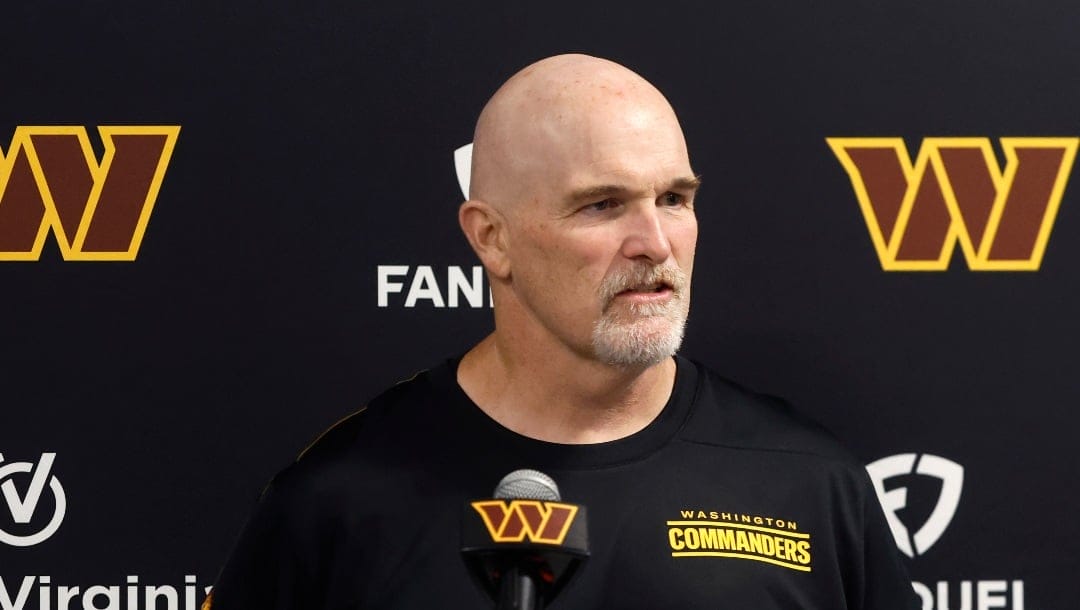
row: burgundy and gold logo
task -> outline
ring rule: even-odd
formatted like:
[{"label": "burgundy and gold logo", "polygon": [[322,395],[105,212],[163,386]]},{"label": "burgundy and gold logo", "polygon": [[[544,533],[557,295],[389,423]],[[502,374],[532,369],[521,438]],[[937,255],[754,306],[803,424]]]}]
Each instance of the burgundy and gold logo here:
[{"label": "burgundy and gold logo", "polygon": [[47,236],[52,230],[65,261],[132,261],[136,258],[180,130],[180,126],[103,126],[98,128],[105,152],[100,162],[96,158],[85,128],[77,126],[19,126],[7,151],[0,150],[0,261],[38,261]]},{"label": "burgundy and gold logo", "polygon": [[579,509],[577,505],[534,500],[486,500],[471,502],[471,505],[480,515],[492,540],[499,543],[530,541],[536,543],[543,543],[559,545],[563,543]]},{"label": "burgundy and gold logo", "polygon": [[1035,271],[1040,267],[1080,139],[1055,137],[1000,138],[1006,163],[1000,167],[988,138],[925,138],[913,163],[901,138],[826,138],[827,142],[849,176],[883,269],[889,271],[945,271],[958,242],[971,271]]}]

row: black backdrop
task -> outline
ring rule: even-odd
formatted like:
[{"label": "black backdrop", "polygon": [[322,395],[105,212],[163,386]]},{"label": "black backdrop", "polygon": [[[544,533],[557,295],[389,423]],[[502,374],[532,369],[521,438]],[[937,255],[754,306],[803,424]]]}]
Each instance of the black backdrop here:
[{"label": "black backdrop", "polygon": [[[1069,2],[829,3],[412,3],[213,4],[91,2],[21,3],[1,9],[0,149],[8,156],[18,126],[85,126],[98,160],[105,152],[98,125],[177,125],[182,127],[136,259],[129,262],[67,262],[50,232],[37,262],[0,262],[0,488],[10,480],[0,513],[0,531],[18,537],[42,531],[56,512],[57,494],[47,485],[26,524],[14,518],[38,471],[62,483],[67,508],[55,534],[29,547],[0,542],[1,604],[26,587],[25,608],[37,608],[43,588],[81,587],[71,607],[117,608],[97,586],[172,586],[184,606],[210,585],[264,482],[322,429],[395,381],[468,347],[492,326],[487,307],[435,307],[431,298],[404,306],[418,267],[429,266],[445,300],[448,268],[476,265],[456,226],[457,184],[452,151],[469,142],[478,109],[500,83],[523,65],[550,54],[575,50],[608,57],[634,68],[666,93],[681,116],[695,168],[705,181],[698,210],[701,235],[686,353],[750,387],[783,396],[830,427],[866,462],[904,453],[941,456],[964,468],[960,503],[939,540],[908,563],[926,608],[1076,608],[1078,460],[1073,449],[1080,389],[1075,375],[1080,303],[1080,189],[1067,185],[1040,268],[1029,272],[970,271],[958,246],[947,271],[883,271],[848,175],[825,141],[829,137],[903,137],[912,159],[926,137],[988,137],[1004,165],[999,137],[1080,136],[1080,6]],[[885,480],[883,489],[908,488],[908,506],[896,514],[912,534],[928,519],[946,483],[914,473]],[[402,289],[378,306],[379,266],[408,266]]]}]

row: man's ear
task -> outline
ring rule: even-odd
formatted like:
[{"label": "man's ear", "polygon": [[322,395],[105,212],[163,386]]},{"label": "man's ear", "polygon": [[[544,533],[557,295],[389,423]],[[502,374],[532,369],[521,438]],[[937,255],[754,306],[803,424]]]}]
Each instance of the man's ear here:
[{"label": "man's ear", "polygon": [[505,280],[509,278],[511,270],[507,247],[508,243],[505,218],[499,211],[489,204],[481,200],[469,199],[459,207],[459,223],[468,241],[486,269],[493,277]]}]

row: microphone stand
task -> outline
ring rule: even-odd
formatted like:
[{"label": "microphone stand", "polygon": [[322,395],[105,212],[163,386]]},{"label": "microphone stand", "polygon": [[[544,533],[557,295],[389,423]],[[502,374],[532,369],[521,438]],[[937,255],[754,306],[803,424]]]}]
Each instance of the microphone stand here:
[{"label": "microphone stand", "polygon": [[519,566],[513,566],[508,568],[501,580],[499,596],[496,610],[543,610],[543,603],[533,575]]}]

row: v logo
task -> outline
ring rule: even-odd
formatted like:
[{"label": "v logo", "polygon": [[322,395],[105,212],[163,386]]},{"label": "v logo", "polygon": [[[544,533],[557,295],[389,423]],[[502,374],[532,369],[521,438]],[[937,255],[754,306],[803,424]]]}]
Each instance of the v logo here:
[{"label": "v logo", "polygon": [[[54,497],[54,512],[47,525],[41,530],[29,535],[18,535],[0,529],[0,542],[13,546],[32,546],[44,541],[57,531],[66,513],[66,497],[62,486],[56,476],[51,475],[56,453],[43,453],[37,465],[25,462],[4,463],[4,457],[0,454],[0,490],[7,504],[14,523],[21,526],[30,524],[36,512],[46,487],[50,489]],[[30,482],[23,495],[20,494],[12,477],[15,473],[30,474]]]},{"label": "v logo", "polygon": [[[41,458],[33,472],[30,485],[24,497],[20,499],[13,480],[8,479],[0,483],[0,489],[8,505],[15,523],[22,524],[29,524],[50,475],[56,453],[43,453]],[[2,455],[0,455],[0,462],[2,462]]]}]

